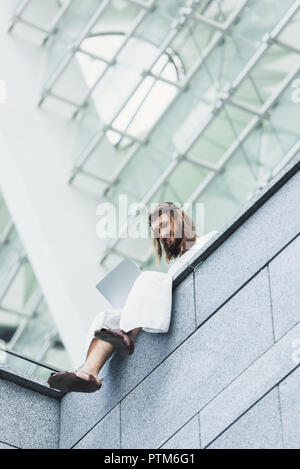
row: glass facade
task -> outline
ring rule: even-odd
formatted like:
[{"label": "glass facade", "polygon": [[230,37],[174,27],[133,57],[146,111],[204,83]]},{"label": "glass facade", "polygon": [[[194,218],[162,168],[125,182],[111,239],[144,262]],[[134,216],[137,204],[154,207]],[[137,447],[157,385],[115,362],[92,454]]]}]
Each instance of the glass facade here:
[{"label": "glass facade", "polygon": [[[25,19],[31,19],[49,51],[51,72],[43,84],[40,105],[42,110],[51,108],[81,122],[90,136],[78,154],[74,154],[74,167],[68,183],[99,195],[99,201],[118,202],[119,193],[128,195],[129,202],[143,201],[147,204],[164,199],[180,202],[205,202],[205,230],[218,229],[238,211],[242,204],[256,194],[270,178],[278,165],[292,149],[297,153],[299,111],[291,99],[292,82],[299,77],[299,50],[296,32],[300,17],[298,1],[273,1],[186,1],[182,0],[146,1],[114,0],[74,2],[57,2],[47,26],[56,19],[55,31],[43,35],[36,27],[44,25],[35,1],[28,1],[21,16],[14,23],[14,29]],[[130,252],[130,241],[112,240],[99,261],[112,265]],[[146,258],[142,255],[137,259],[142,265],[152,266],[151,249]]]},{"label": "glass facade", "polygon": [[[36,278],[4,201],[0,194],[0,348],[9,352],[13,352],[27,356],[39,362],[43,362],[47,364],[64,368],[69,365],[69,360]],[[15,369],[19,369],[35,376],[40,376],[40,368],[6,352],[4,362],[6,366]]]}]

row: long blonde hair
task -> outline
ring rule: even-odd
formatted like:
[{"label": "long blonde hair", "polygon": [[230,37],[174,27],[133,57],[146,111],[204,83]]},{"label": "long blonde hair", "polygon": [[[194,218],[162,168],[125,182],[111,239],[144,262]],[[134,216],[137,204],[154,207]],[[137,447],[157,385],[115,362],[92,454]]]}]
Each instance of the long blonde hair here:
[{"label": "long blonde hair", "polygon": [[[195,239],[196,233],[195,225],[191,217],[185,212],[172,202],[160,202],[157,206],[148,216],[148,223],[149,227],[153,230],[152,223],[160,216],[164,213],[168,213],[171,219],[175,220],[180,221],[181,235],[181,242],[184,238],[186,242],[187,241],[191,241]],[[164,244],[162,248],[161,242],[159,236],[154,236],[153,239],[154,250],[156,254],[157,260],[157,264],[159,265],[161,261],[162,253],[162,249],[165,251],[166,262],[168,263],[174,258],[181,256],[181,251],[179,250],[175,253],[166,246]]]}]

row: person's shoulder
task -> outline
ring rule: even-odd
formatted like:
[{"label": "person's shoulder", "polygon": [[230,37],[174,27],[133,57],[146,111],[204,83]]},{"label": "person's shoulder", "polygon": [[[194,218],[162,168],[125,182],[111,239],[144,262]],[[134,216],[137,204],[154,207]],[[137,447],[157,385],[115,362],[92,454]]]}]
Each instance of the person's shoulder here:
[{"label": "person's shoulder", "polygon": [[197,247],[198,248],[203,245],[207,242],[214,236],[219,232],[217,230],[213,230],[198,238],[196,243]]}]

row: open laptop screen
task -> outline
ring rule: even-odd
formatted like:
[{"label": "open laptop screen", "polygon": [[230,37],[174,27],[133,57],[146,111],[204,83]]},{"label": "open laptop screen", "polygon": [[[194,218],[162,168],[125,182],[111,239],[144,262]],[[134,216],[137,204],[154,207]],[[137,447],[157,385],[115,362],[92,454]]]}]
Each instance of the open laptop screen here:
[{"label": "open laptop screen", "polygon": [[108,300],[112,307],[118,309],[123,307],[134,282],[141,272],[140,268],[130,258],[126,258],[119,264],[98,283],[96,287],[103,296]]}]

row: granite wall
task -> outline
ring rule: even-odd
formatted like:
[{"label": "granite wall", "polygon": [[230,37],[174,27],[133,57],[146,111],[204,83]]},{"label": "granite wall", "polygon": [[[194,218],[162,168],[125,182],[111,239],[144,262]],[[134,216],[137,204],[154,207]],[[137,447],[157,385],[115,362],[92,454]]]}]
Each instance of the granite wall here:
[{"label": "granite wall", "polygon": [[99,376],[104,378],[102,390],[94,394],[67,394],[60,400],[19,386],[4,380],[0,380],[0,444],[18,447],[103,448],[170,448],[174,449],[217,448],[300,448],[300,208],[299,156],[253,200],[191,260],[191,266],[180,273],[174,283],[172,320],[169,334],[140,334],[137,339],[135,353],[128,358],[112,357]]},{"label": "granite wall", "polygon": [[300,179],[299,157],[244,208],[238,216],[201,251],[193,266],[200,263],[197,268],[186,270],[174,292],[171,329],[167,335],[142,333],[137,340],[135,353],[128,358],[113,357],[103,371],[104,383],[101,391],[92,395],[70,394],[62,398],[60,448],[265,448],[300,447],[300,237]]}]

